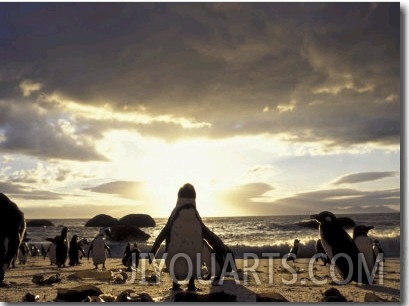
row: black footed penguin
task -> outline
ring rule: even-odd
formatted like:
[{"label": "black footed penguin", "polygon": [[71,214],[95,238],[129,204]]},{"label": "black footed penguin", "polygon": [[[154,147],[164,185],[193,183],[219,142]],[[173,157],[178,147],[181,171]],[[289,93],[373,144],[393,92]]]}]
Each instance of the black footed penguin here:
[{"label": "black footed penguin", "polygon": [[13,259],[16,255],[20,244],[24,236],[26,226],[23,212],[19,209],[15,203],[10,200],[7,196],[0,192],[0,284],[3,284],[6,270],[8,269]]},{"label": "black footed penguin", "polygon": [[72,266],[79,265],[80,263],[80,255],[81,253],[84,257],[85,255],[83,248],[80,245],[78,239],[78,235],[73,235],[73,236],[70,242],[69,249],[69,265]]},{"label": "black footed penguin", "polygon": [[[349,235],[342,227],[333,213],[325,211],[317,215],[312,215],[311,218],[319,222],[319,229],[321,241],[325,251],[331,261],[336,255],[335,265],[338,271],[345,283],[353,281],[366,284],[370,283],[363,267],[358,266],[359,260],[358,262],[359,251],[353,240]],[[359,268],[361,271],[359,274]],[[349,262],[350,259],[351,265]]]},{"label": "black footed penguin", "polygon": [[68,243],[68,229],[67,227],[63,227],[61,234],[58,238],[55,244],[56,244],[56,263],[58,268],[65,267],[65,263],[67,259],[68,253],[69,244]]},{"label": "black footed penguin", "polygon": [[289,256],[286,261],[291,261],[289,260],[295,261],[296,257],[297,259],[298,254],[299,242],[301,242],[297,239],[295,239],[294,242],[293,247],[290,249]]},{"label": "black footed penguin", "polygon": [[375,258],[373,248],[373,243],[371,239],[367,235],[369,230],[374,229],[374,227],[372,226],[356,225],[353,231],[353,239],[359,251],[359,252],[363,254],[368,268],[371,274],[375,263]]},{"label": "black footed penguin", "polygon": [[111,257],[110,249],[109,247],[105,242],[105,236],[111,237],[111,232],[110,228],[101,228],[98,234],[93,240],[90,245],[87,255],[88,259],[89,259],[90,254],[92,251],[92,255],[93,263],[96,269],[98,269],[98,265],[102,264],[102,269],[106,270],[105,263],[107,256],[107,252],[110,257]]},{"label": "black footed penguin", "polygon": [[323,256],[327,254],[326,253],[322,245],[321,239],[319,239],[316,241],[315,248],[316,254],[324,254],[316,258],[316,261],[321,258],[323,262],[324,266],[326,266],[327,262],[329,265],[330,261],[330,260],[328,256]]},{"label": "black footed penguin", "polygon": [[384,252],[381,246],[379,241],[376,238],[373,242],[373,248],[375,260],[378,260],[378,254],[382,254],[382,262],[385,262],[384,253]]},{"label": "black footed penguin", "polygon": [[[133,267],[134,268],[136,269],[138,267],[139,263],[139,259],[141,251],[138,248],[137,243],[134,243],[132,248],[131,249],[130,243],[128,243],[124,252],[124,257],[123,255],[122,261],[123,265],[127,267],[128,269],[126,270],[131,271]],[[135,262],[133,262],[133,254],[136,254],[134,255],[135,259]]]},{"label": "black footed penguin", "polygon": [[[192,184],[186,184],[179,189],[177,203],[166,224],[156,239],[151,249],[150,253],[155,255],[161,245],[162,241],[166,240],[165,252],[167,255],[165,262],[173,282],[172,290],[180,290],[180,286],[179,281],[185,280],[190,276],[188,287],[188,291],[196,291],[194,280],[201,271],[201,267],[203,260],[198,262],[203,252],[210,254],[210,252],[215,253],[216,265],[223,267],[224,261],[228,253],[232,254],[228,247],[212,232],[205,226],[196,208],[196,192]],[[220,278],[221,268],[216,273],[216,278]]]}]

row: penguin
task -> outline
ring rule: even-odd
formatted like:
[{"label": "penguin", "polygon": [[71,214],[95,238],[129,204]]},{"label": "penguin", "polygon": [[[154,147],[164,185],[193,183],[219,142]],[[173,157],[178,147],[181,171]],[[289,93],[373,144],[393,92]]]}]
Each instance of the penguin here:
[{"label": "penguin", "polygon": [[293,245],[292,249],[291,247],[289,254],[289,257],[287,257],[286,261],[291,261],[289,260],[295,261],[296,257],[297,259],[298,254],[299,242],[301,242],[297,239],[295,239]]},{"label": "penguin", "polygon": [[[335,261],[335,265],[339,273],[345,282],[343,284],[352,281],[352,280],[358,283],[362,283],[366,284],[370,283],[363,268],[361,269],[361,273],[359,273],[358,261],[359,251],[353,240],[349,235],[342,227],[334,214],[328,211],[324,211],[316,215],[311,215],[311,219],[318,221],[319,225],[319,231],[322,244],[326,253],[331,260],[336,256],[338,256]],[[348,277],[352,268],[352,277]],[[352,265],[349,264],[348,257],[351,261]]]},{"label": "penguin", "polygon": [[384,253],[384,252],[378,240],[376,238],[373,242],[373,248],[375,260],[378,260],[378,254],[382,254],[382,262],[385,262]]},{"label": "penguin", "polygon": [[51,242],[47,249],[47,250],[44,254],[44,260],[47,255],[48,255],[50,261],[50,265],[54,265],[57,264],[56,251],[56,244],[59,239],[60,236],[58,235],[53,238],[46,238],[46,242],[47,241]]},{"label": "penguin", "polygon": [[27,243],[23,241],[20,245],[18,250],[18,254],[19,264],[23,264],[24,266],[27,262],[27,260],[29,253],[29,247]]},{"label": "penguin", "polygon": [[[139,259],[141,251],[139,249],[137,245],[137,243],[134,243],[132,248],[131,249],[130,243],[128,243],[124,252],[124,257],[123,255],[122,262],[124,266],[126,266],[128,271],[132,271],[132,268],[136,269],[138,267],[139,263]],[[135,262],[133,262],[133,257],[135,258]],[[132,255],[135,254],[134,256]]]},{"label": "penguin", "polygon": [[73,236],[70,242],[69,249],[69,265],[72,266],[79,265],[80,263],[80,254],[83,254],[84,257],[85,255],[83,248],[79,245],[78,239],[78,235],[73,235]]},{"label": "penguin", "polygon": [[[321,239],[319,239],[316,241],[315,248],[316,254],[322,254],[327,255],[322,245]],[[330,259],[326,256],[320,255],[322,256],[316,257],[316,262],[320,257],[322,260],[325,267],[327,263],[330,264]]]},{"label": "penguin", "polygon": [[105,236],[111,237],[111,233],[110,228],[101,228],[98,235],[92,241],[88,250],[87,257],[89,261],[89,258],[90,254],[92,251],[92,255],[93,263],[96,269],[98,269],[98,265],[102,264],[102,269],[104,270],[106,269],[105,264],[106,259],[107,255],[107,251],[110,257],[111,257],[110,249],[109,247],[105,242]]},{"label": "penguin", "polygon": [[[187,183],[179,189],[176,205],[169,218],[165,226],[161,231],[155,241],[151,249],[150,253],[155,256],[162,242],[166,240],[165,250],[166,256],[165,263],[171,276],[173,283],[172,290],[176,291],[180,290],[180,286],[179,282],[190,276],[188,287],[188,291],[196,291],[194,283],[195,279],[201,271],[202,257],[203,252],[211,253],[215,253],[217,264],[222,267],[227,254],[231,252],[218,237],[205,226],[196,208],[196,192],[193,185]],[[215,276],[220,279],[220,274]],[[208,263],[210,266],[210,259]]]},{"label": "penguin", "polygon": [[7,196],[0,192],[0,284],[4,284],[5,274],[11,263],[11,262],[16,255],[20,244],[24,236],[26,229],[24,214],[15,203],[10,200]]},{"label": "penguin", "polygon": [[69,246],[68,241],[68,229],[67,227],[63,227],[61,234],[58,238],[56,242],[56,263],[58,268],[65,267],[65,263],[67,259]]},{"label": "penguin", "polygon": [[373,268],[375,263],[375,258],[373,248],[373,243],[371,239],[367,235],[369,230],[374,229],[374,226],[370,226],[358,225],[354,227],[353,234],[353,239],[360,253],[362,253],[364,256],[365,261],[370,273],[372,273]]}]

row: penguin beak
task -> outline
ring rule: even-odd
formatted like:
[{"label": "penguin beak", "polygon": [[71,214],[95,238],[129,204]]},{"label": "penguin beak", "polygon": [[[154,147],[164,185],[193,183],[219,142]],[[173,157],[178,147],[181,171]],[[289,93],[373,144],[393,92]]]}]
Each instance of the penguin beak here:
[{"label": "penguin beak", "polygon": [[320,221],[318,219],[319,215],[317,214],[313,214],[315,215],[310,215],[310,219]]}]

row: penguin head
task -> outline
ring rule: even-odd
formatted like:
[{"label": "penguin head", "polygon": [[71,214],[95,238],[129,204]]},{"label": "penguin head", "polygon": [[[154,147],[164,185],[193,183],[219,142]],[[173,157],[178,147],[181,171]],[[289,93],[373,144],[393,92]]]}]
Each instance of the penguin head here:
[{"label": "penguin head", "polygon": [[336,216],[332,213],[328,211],[324,211],[320,213],[315,215],[311,215],[310,218],[311,219],[318,221],[321,224],[332,224],[338,222]]},{"label": "penguin head", "polygon": [[101,228],[99,232],[99,235],[103,236],[107,236],[107,237],[111,238],[111,229],[108,227],[104,227],[106,228]]},{"label": "penguin head", "polygon": [[183,198],[196,199],[196,192],[194,186],[188,183],[187,183],[180,188],[178,192],[178,198]]},{"label": "penguin head", "polygon": [[374,229],[374,226],[372,226],[358,225],[357,227],[356,225],[353,231],[353,236],[354,238],[360,236],[367,236],[369,230]]},{"label": "penguin head", "polygon": [[294,245],[297,245],[301,242],[297,239],[294,240]]}]

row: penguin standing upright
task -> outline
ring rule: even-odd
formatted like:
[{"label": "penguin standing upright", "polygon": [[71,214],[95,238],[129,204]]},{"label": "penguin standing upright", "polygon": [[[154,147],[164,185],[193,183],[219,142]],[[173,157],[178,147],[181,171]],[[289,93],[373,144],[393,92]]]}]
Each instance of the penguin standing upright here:
[{"label": "penguin standing upright", "polygon": [[[130,243],[128,243],[124,252],[124,257],[123,255],[122,262],[124,266],[126,266],[128,271],[132,271],[132,268],[136,269],[138,267],[139,263],[140,255],[141,251],[139,249],[137,245],[137,243],[134,243],[132,248],[131,249]],[[133,258],[135,258],[135,261],[133,261]]]},{"label": "penguin standing upright", "polygon": [[49,246],[48,246],[47,250],[44,255],[44,258],[48,255],[50,261],[50,265],[52,265],[57,264],[56,251],[56,244],[58,241],[60,236],[58,235],[53,238],[46,238],[46,240],[50,242]]},{"label": "penguin standing upright", "polygon": [[106,269],[105,265],[106,257],[106,252],[108,252],[109,256],[111,256],[110,249],[106,243],[105,242],[105,235],[109,237],[111,236],[111,233],[110,228],[101,228],[98,234],[91,243],[87,254],[88,260],[91,252],[92,252],[92,256],[93,262],[95,269],[98,269],[98,265],[102,264],[102,269]]},{"label": "penguin standing upright", "polygon": [[15,203],[10,200],[7,196],[0,192],[0,284],[4,283],[5,274],[17,252],[24,235],[26,227],[24,216],[23,212],[19,209]]},{"label": "penguin standing upright", "polygon": [[72,266],[79,265],[80,263],[80,254],[83,254],[84,257],[85,255],[83,248],[79,245],[78,240],[78,235],[73,235],[73,236],[70,242],[69,251],[69,265]]},{"label": "penguin standing upright", "polygon": [[[319,214],[310,216],[311,218],[319,222],[319,229],[321,241],[326,253],[331,260],[336,256],[335,265],[339,273],[345,282],[355,281],[359,283],[364,283],[368,285],[369,281],[366,274],[362,268],[358,266],[358,261],[359,251],[353,240],[342,227],[334,214],[325,210]],[[358,273],[360,269],[362,273]],[[351,277],[349,277],[351,272]]]},{"label": "penguin standing upright", "polygon": [[293,245],[294,246],[290,249],[289,256],[288,256],[286,261],[291,261],[289,260],[295,261],[298,255],[299,243],[300,241],[297,239],[295,239]]},{"label": "penguin standing upright", "polygon": [[20,264],[24,264],[24,266],[27,262],[28,257],[29,253],[29,248],[27,242],[23,241],[22,242],[19,247],[18,252],[19,265]]},{"label": "penguin standing upright", "polygon": [[356,225],[353,231],[353,239],[360,253],[362,253],[364,256],[365,261],[370,273],[372,273],[373,268],[375,263],[375,258],[373,248],[373,243],[371,239],[367,235],[369,231],[370,230],[375,228],[372,226]]},{"label": "penguin standing upright", "polygon": [[189,277],[188,291],[196,291],[194,283],[195,279],[201,271],[202,258],[198,258],[206,250],[210,252],[216,253],[216,258],[219,266],[223,266],[223,260],[230,251],[219,238],[204,225],[200,216],[196,208],[196,192],[192,184],[186,184],[179,189],[176,206],[172,212],[165,226],[156,239],[151,249],[150,253],[155,255],[159,248],[162,241],[166,239],[166,243],[165,252],[167,255],[165,262],[173,282],[172,290],[180,290],[180,281],[185,280]]},{"label": "penguin standing upright", "polygon": [[380,244],[379,240],[375,239],[373,242],[373,246],[374,256],[376,261],[381,260],[378,258],[378,254],[382,254],[382,262],[385,262],[384,253],[384,252]]},{"label": "penguin standing upright", "polygon": [[56,263],[58,268],[65,267],[65,263],[67,259],[69,246],[68,241],[68,227],[63,227],[61,234],[57,240],[56,243]]}]

